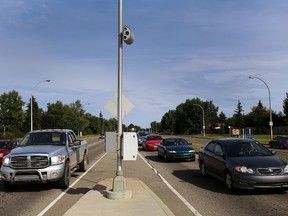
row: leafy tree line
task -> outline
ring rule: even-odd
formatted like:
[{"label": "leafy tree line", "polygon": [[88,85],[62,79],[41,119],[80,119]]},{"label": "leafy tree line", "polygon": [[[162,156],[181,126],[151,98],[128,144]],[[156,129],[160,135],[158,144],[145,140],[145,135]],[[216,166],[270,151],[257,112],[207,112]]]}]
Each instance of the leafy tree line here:
[{"label": "leafy tree line", "polygon": [[[47,111],[45,111],[38,106],[36,99],[32,96],[33,124],[33,129],[60,128],[67,128],[72,129],[75,133],[92,134],[99,134],[108,131],[113,131],[117,129],[117,121],[114,119],[104,119],[101,112],[98,117],[92,115],[84,110],[83,106],[79,100],[67,105],[62,103],[61,101],[57,101],[54,103],[47,103]],[[2,132],[0,136],[9,138],[12,137],[21,137],[31,129],[31,107],[30,100],[26,105],[17,91],[14,90],[0,95],[0,128]]]},{"label": "leafy tree line", "polygon": [[[204,113],[205,131],[208,133],[229,133],[230,128],[236,128],[240,129],[247,128],[251,128],[253,134],[269,133],[270,111],[259,101],[257,105],[252,107],[250,112],[245,114],[240,100],[237,102],[236,108],[232,117],[227,118],[223,111],[219,112],[219,107],[214,106],[213,101],[203,101],[198,98],[194,98],[192,99],[187,99],[185,102],[178,105],[175,110],[170,110],[163,115],[160,122],[151,122],[152,131],[181,134],[198,134],[204,132],[203,123],[203,111]],[[276,113],[272,110],[273,127],[278,129],[278,133],[285,131],[278,128],[286,128],[287,132],[288,120],[288,93],[286,93],[286,97],[283,101],[283,112]]]}]

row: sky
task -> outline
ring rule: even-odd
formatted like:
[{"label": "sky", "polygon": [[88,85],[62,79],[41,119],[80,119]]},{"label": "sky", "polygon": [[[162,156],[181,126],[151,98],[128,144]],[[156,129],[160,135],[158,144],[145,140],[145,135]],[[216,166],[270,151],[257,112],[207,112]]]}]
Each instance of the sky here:
[{"label": "sky", "polygon": [[[288,0],[128,0],[123,0],[123,26],[128,26],[134,32],[135,40],[131,45],[123,44],[123,62],[122,93],[134,107],[127,113],[122,122],[127,125],[132,124],[148,129],[153,121],[160,122],[163,115],[188,99],[198,98],[203,101],[212,101],[214,105],[228,117],[233,115],[240,100],[245,114],[249,113],[252,107],[257,105],[260,100],[266,108],[269,108],[269,98],[268,89],[270,90],[271,108],[277,113],[283,110],[283,101],[286,97],[288,76]],[[104,106],[117,94],[118,88],[118,0],[0,0],[0,95],[16,89],[24,102],[28,103],[32,93],[41,109],[47,110],[47,103],[54,103],[59,100],[65,105],[80,100],[85,111],[97,116],[101,112],[106,119],[114,117]],[[249,79],[250,75],[264,80],[254,79]],[[48,84],[46,80],[51,80]]]}]

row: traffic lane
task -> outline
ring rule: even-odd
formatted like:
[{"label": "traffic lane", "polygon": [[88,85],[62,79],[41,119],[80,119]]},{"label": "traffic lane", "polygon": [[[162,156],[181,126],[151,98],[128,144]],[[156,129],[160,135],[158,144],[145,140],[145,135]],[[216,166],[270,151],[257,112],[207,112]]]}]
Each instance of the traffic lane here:
[{"label": "traffic lane", "polygon": [[[63,192],[62,190],[58,189],[52,184],[29,184],[17,185],[15,189],[7,192],[4,188],[2,181],[0,181],[0,203],[1,215],[8,216],[13,216],[17,215],[26,216],[36,215],[49,205],[53,200]],[[88,191],[95,186],[95,182],[94,182],[88,178],[87,181],[84,177],[85,184],[77,188],[73,188],[67,193],[71,195],[67,197],[64,203],[50,215],[62,215],[77,201]],[[104,141],[93,137],[88,139],[89,147],[89,156],[90,164],[88,167],[104,152]],[[80,172],[76,172],[72,173],[71,180],[71,184],[84,173]]]},{"label": "traffic lane", "polygon": [[[72,173],[73,182],[70,185],[74,183],[77,179],[81,178],[77,183],[77,184],[72,187],[68,190],[64,196],[55,203],[46,211],[41,215],[49,216],[51,215],[56,216],[61,216],[67,211],[85,194],[89,191],[93,189],[99,180],[95,176],[95,175],[99,176],[95,172],[95,168],[84,173],[80,172],[76,172]],[[93,137],[88,138],[89,152],[88,151],[89,164],[87,170],[93,165],[98,166],[99,161],[103,155],[105,149],[104,140]],[[46,207],[47,207],[49,202]]]},{"label": "traffic lane", "polygon": [[239,190],[234,193],[227,191],[223,183],[211,177],[202,177],[199,170],[197,158],[195,162],[171,162],[165,163],[162,159],[158,159],[157,152],[151,152],[141,151],[141,152],[149,162],[173,187],[196,209],[203,215],[250,215],[254,214],[269,215],[287,215],[287,202],[288,194],[271,189],[243,190]]}]

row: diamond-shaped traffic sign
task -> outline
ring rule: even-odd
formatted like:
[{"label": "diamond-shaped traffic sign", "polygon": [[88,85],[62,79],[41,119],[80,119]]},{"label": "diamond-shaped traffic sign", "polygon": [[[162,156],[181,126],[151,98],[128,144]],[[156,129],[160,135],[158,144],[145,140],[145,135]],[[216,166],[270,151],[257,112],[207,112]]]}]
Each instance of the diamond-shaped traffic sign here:
[{"label": "diamond-shaped traffic sign", "polygon": [[[117,107],[117,95],[115,94],[104,106],[107,111],[115,118],[118,119],[117,114],[118,116]],[[129,112],[134,108],[134,104],[127,99],[123,94],[122,96],[122,120],[126,117]]]}]

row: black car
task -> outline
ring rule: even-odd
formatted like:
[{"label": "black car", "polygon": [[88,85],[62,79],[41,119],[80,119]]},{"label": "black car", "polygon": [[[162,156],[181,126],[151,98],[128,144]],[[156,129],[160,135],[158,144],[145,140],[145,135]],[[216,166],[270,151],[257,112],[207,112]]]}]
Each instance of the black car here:
[{"label": "black car", "polygon": [[168,138],[162,139],[161,143],[159,144],[157,149],[158,151],[158,157],[163,158],[166,162],[170,160],[186,160],[195,161],[195,151],[191,143],[188,143],[184,138],[178,137],[174,137],[172,138]]},{"label": "black car", "polygon": [[276,136],[274,139],[269,141],[269,147],[272,148],[276,148],[274,147],[280,148],[284,148],[288,149],[288,136]]},{"label": "black car", "polygon": [[280,188],[284,190],[288,190],[288,166],[286,162],[276,156],[268,149],[258,142],[252,139],[232,138],[213,140],[199,150],[199,156],[198,160],[201,173],[204,176],[209,175],[215,177],[224,182],[225,182],[227,189],[240,188],[244,189],[265,188]]}]

